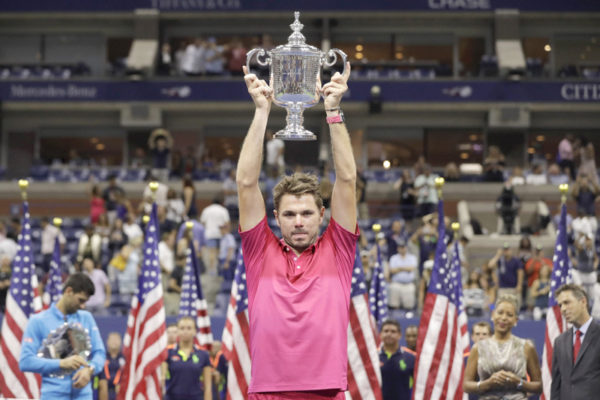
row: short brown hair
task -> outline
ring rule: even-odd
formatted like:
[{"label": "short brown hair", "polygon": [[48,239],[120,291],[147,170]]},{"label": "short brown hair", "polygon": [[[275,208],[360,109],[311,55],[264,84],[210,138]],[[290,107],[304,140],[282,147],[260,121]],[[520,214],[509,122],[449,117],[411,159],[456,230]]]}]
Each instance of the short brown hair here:
[{"label": "short brown hair", "polygon": [[588,309],[590,304],[587,292],[580,286],[575,284],[564,284],[557,289],[555,293],[555,299],[563,292],[570,291],[574,296],[578,300],[582,300],[580,299],[585,298]]},{"label": "short brown hair", "polygon": [[482,327],[487,328],[488,331],[491,336],[492,332],[493,334],[491,325],[489,322],[485,321],[479,321],[472,326],[471,334],[473,334],[475,329],[475,327]]},{"label": "short brown hair", "polygon": [[387,319],[382,323],[381,327],[382,331],[384,326],[385,327],[387,325],[391,325],[395,326],[400,334],[402,334],[402,331],[400,323],[396,320],[392,319]]},{"label": "short brown hair", "polygon": [[318,209],[322,209],[323,203],[320,191],[320,187],[318,179],[315,175],[303,173],[295,173],[290,176],[286,176],[274,187],[273,192],[274,204],[275,210],[279,210],[279,207],[281,199],[284,194],[289,194],[299,196],[306,194],[314,195],[313,196]]}]

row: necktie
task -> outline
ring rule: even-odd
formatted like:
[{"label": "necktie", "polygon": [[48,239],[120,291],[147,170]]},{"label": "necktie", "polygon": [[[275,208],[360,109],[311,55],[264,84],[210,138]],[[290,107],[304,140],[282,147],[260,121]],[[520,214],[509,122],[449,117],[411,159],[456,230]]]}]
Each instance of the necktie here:
[{"label": "necktie", "polygon": [[576,337],[573,349],[573,363],[575,363],[578,354],[581,346],[581,332],[580,330],[576,330]]}]

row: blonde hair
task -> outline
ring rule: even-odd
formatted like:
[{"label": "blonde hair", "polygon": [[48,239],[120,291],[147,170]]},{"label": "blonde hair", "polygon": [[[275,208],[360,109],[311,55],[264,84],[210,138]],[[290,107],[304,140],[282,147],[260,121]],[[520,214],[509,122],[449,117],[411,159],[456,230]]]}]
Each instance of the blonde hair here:
[{"label": "blonde hair", "polygon": [[511,294],[503,294],[498,297],[498,298],[495,303],[495,309],[497,309],[500,304],[505,302],[510,304],[514,306],[515,311],[518,315],[520,308],[520,306],[518,298],[515,295]]},{"label": "blonde hair", "polygon": [[318,179],[315,175],[304,173],[294,173],[293,175],[284,177],[273,189],[273,197],[275,210],[279,210],[279,207],[282,196],[286,194],[290,194],[295,196],[299,196],[307,194],[313,195],[318,209],[320,210],[323,206],[323,202],[320,191],[320,185]]}]

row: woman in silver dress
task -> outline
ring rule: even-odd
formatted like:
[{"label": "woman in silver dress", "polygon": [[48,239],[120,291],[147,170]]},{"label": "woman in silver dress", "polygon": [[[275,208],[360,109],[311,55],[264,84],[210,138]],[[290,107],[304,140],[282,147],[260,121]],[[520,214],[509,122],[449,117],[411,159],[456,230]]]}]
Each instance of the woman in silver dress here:
[{"label": "woman in silver dress", "polygon": [[536,349],[531,342],[513,335],[512,328],[517,324],[519,306],[517,298],[513,295],[501,295],[497,300],[492,316],[492,321],[494,325],[494,334],[490,338],[482,340],[473,346],[468,359],[463,382],[463,390],[467,393],[477,394],[481,400],[527,400],[527,393],[541,393],[542,389],[540,366]]}]

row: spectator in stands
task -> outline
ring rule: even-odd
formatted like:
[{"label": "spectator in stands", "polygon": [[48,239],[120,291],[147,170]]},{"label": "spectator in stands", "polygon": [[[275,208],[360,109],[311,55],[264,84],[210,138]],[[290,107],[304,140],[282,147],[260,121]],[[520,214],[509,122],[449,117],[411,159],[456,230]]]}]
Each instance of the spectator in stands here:
[{"label": "spectator in stands", "polygon": [[452,162],[450,162],[445,166],[444,173],[444,178],[446,182],[456,182],[460,181],[460,172],[456,163]]},{"label": "spectator in stands", "polygon": [[81,264],[85,258],[91,258],[97,266],[99,265],[101,260],[102,243],[102,239],[99,234],[95,232],[95,226],[90,224],[86,226],[85,231],[80,237],[78,245],[77,261]]},{"label": "spectator in stands", "polygon": [[578,175],[583,174],[587,176],[590,183],[596,187],[600,186],[599,185],[597,170],[595,160],[595,152],[593,143],[583,136],[577,137],[577,141],[579,144],[579,157],[580,161],[578,171]]},{"label": "spectator in stands", "polygon": [[540,271],[543,266],[548,266],[552,270],[553,265],[552,261],[544,256],[543,251],[543,246],[540,244],[538,244],[533,255],[530,259],[526,261],[525,266],[525,270],[527,281],[528,288],[532,288],[533,282],[539,278]]},{"label": "spectator in stands", "polygon": [[513,255],[513,251],[508,243],[504,243],[503,247],[499,249],[493,258],[489,261],[488,266],[490,268],[494,268],[498,276],[498,281],[499,285],[498,290],[498,298],[505,294],[515,295],[519,300],[521,297],[521,291],[524,279],[524,273],[522,261]]},{"label": "spectator in stands", "polygon": [[540,268],[538,276],[533,282],[529,290],[533,308],[533,316],[535,320],[545,319],[547,308],[548,308],[549,294],[551,288],[550,284],[551,266],[544,264]]},{"label": "spectator in stands", "polygon": [[437,191],[435,187],[435,181],[436,175],[432,173],[430,165],[426,164],[423,168],[423,173],[417,176],[414,183],[414,186],[417,192],[417,216],[421,217],[434,212],[438,201]]},{"label": "spectator in stands", "polygon": [[170,157],[173,144],[173,139],[169,131],[165,129],[159,128],[152,131],[148,140],[148,146],[153,159],[152,166],[152,175],[162,182],[167,182],[169,178]]},{"label": "spectator in stands", "polygon": [[117,175],[112,173],[109,178],[108,186],[104,189],[103,194],[103,198],[105,202],[105,208],[109,219],[109,223],[112,225],[117,215],[117,199],[119,195],[125,198],[125,192],[123,188],[117,184]]},{"label": "spectator in stands", "polygon": [[275,178],[284,172],[285,164],[284,156],[285,146],[284,142],[281,139],[274,137],[273,131],[267,129],[266,134],[266,154],[265,158],[267,177]]},{"label": "spectator in stands", "polygon": [[469,274],[463,290],[464,300],[464,304],[468,317],[478,317],[482,316],[487,307],[488,302],[485,290],[486,288],[486,283],[479,269],[474,269]]},{"label": "spectator in stands", "polygon": [[94,314],[101,315],[106,315],[107,309],[110,305],[111,301],[111,286],[108,278],[104,271],[98,266],[97,266],[93,259],[89,257],[85,257],[81,263],[83,272],[89,277],[93,284],[95,289],[94,294],[90,296],[86,304],[86,309]]},{"label": "spectator in stands", "polygon": [[438,238],[438,232],[433,222],[434,220],[434,214],[426,215],[422,220],[422,225],[415,231],[411,237],[410,241],[419,247],[419,274],[422,274],[425,261],[430,258],[430,253],[435,250]]},{"label": "spectator in stands", "polygon": [[483,286],[486,293],[487,298],[490,305],[494,304],[497,296],[497,292],[499,284],[498,275],[494,266],[490,267],[488,262],[485,262],[482,266],[482,275],[485,282]]},{"label": "spectator in stands", "polygon": [[213,394],[215,399],[224,400],[227,398],[227,384],[228,366],[228,362],[222,350],[222,342],[214,340],[209,353],[211,364],[213,368]]},{"label": "spectator in stands", "polygon": [[16,216],[15,216],[10,219],[10,223],[6,226],[7,234],[6,232],[6,237],[16,242],[21,231],[21,225],[20,218]]},{"label": "spectator in stands", "polygon": [[415,360],[415,356],[399,347],[399,342],[402,336],[401,325],[395,320],[387,320],[383,322],[380,333],[382,348],[379,356],[381,368],[382,386],[382,395],[383,400],[388,400],[407,399],[411,397],[413,382],[413,375]]},{"label": "spectator in stands", "polygon": [[519,246],[517,256],[521,261],[525,265],[533,255],[533,249],[531,241],[529,235],[523,235],[519,242]]},{"label": "spectator in stands", "polygon": [[[125,197],[124,193],[116,192],[116,218],[126,222],[129,214],[133,215],[134,211],[130,201]],[[109,222],[111,225],[115,223],[109,220]]]},{"label": "spectator in stands", "polygon": [[177,324],[175,323],[169,323],[167,326],[166,332],[167,336],[167,345],[170,346],[176,344],[178,339],[178,333]]},{"label": "spectator in stands", "polygon": [[163,281],[167,287],[168,281],[171,274],[175,267],[175,236],[176,232],[173,230],[171,231],[162,232],[161,236],[161,240],[158,245],[158,252],[159,262],[161,273],[163,277]]},{"label": "spectator in stands", "polygon": [[231,231],[231,224],[228,220],[220,227],[222,238],[219,245],[219,272],[225,280],[232,281],[234,277],[235,273],[237,257],[236,258],[237,243]]},{"label": "spectator in stands", "polygon": [[6,298],[8,291],[10,287],[11,279],[11,264],[10,259],[4,256],[0,256],[0,313],[4,313],[6,305]]},{"label": "spectator in stands", "polygon": [[481,340],[489,338],[493,334],[491,325],[486,321],[479,321],[472,326],[471,337],[473,344],[477,343]]},{"label": "spectator in stands", "polygon": [[416,354],[416,350],[418,337],[418,326],[416,325],[410,325],[406,327],[405,331],[405,335],[406,347],[410,350]]},{"label": "spectator in stands", "polygon": [[580,209],[584,215],[595,216],[595,203],[599,193],[600,193],[600,186],[590,179],[587,173],[580,171],[574,184],[572,190],[572,195],[575,199],[577,203],[578,213]]},{"label": "spectator in stands", "polygon": [[14,240],[7,236],[8,235],[6,226],[4,222],[0,221],[0,261],[3,259],[7,259],[10,264],[14,258],[17,253],[17,244]]},{"label": "spectator in stands", "polygon": [[527,175],[526,180],[527,185],[544,185],[548,183],[546,173],[544,172],[542,164],[537,163],[533,166],[531,172]]},{"label": "spectator in stands", "polygon": [[217,41],[215,37],[209,37],[206,42],[206,47],[204,53],[206,73],[207,76],[219,76],[224,74],[224,68],[225,58],[223,54],[224,50],[223,46],[217,44]]},{"label": "spectator in stands", "polygon": [[98,392],[98,400],[116,400],[117,394],[117,388],[120,383],[121,369],[125,364],[125,358],[121,351],[122,343],[121,334],[118,332],[110,332],[106,342],[106,359],[103,370],[99,373]]},{"label": "spectator in stands", "polygon": [[111,258],[115,256],[120,250],[123,246],[127,244],[128,238],[123,228],[123,221],[120,219],[116,219],[111,229],[108,239],[108,248]]},{"label": "spectator in stands", "polygon": [[120,266],[113,266],[117,269],[114,272],[118,285],[121,300],[127,304],[131,300],[131,296],[136,293],[138,286],[138,276],[141,266],[142,259],[141,248],[143,240],[143,236],[137,236],[130,239],[129,244],[122,248],[120,254],[125,261],[122,267]]},{"label": "spectator in stands", "polygon": [[415,215],[415,208],[417,191],[415,190],[412,175],[409,169],[406,168],[402,170],[401,178],[394,184],[394,189],[399,190],[400,198],[399,204],[400,208],[400,212],[404,220],[408,223],[414,219]]},{"label": "spectator in stands", "polygon": [[429,259],[423,263],[423,269],[421,279],[419,280],[418,301],[418,310],[423,310],[424,302],[425,302],[431,277],[432,269],[433,271],[435,253],[433,250],[429,255]]},{"label": "spectator in stands", "polygon": [[415,308],[416,298],[416,280],[418,268],[418,262],[416,257],[408,252],[406,241],[400,241],[396,243],[397,249],[397,253],[392,256],[389,261],[391,280],[388,291],[389,291],[388,303],[390,308],[396,309],[400,308],[410,310]]},{"label": "spectator in stands", "polygon": [[504,186],[502,191],[495,204],[496,210],[500,218],[498,225],[498,233],[507,234],[519,233],[520,229],[517,218],[520,207],[520,198],[515,194],[513,186],[507,182]]},{"label": "spectator in stands", "polygon": [[409,238],[409,235],[404,224],[404,220],[400,219],[394,219],[391,225],[390,230],[387,234],[386,238],[388,246],[388,257],[390,257],[397,253],[397,244],[401,242],[408,242]]},{"label": "spectator in stands", "polygon": [[106,213],[105,205],[105,201],[101,196],[99,187],[96,185],[94,185],[91,190],[90,211],[90,221],[94,224],[98,223],[100,216]]},{"label": "spectator in stands", "polygon": [[187,218],[185,214],[185,204],[183,199],[177,195],[177,193],[173,188],[169,188],[167,196],[166,219],[166,224],[167,230],[172,230],[178,228],[182,221]]},{"label": "spectator in stands", "polygon": [[[379,249],[381,260],[383,264],[383,269],[386,276],[386,280],[389,280],[389,246],[384,232],[378,232],[375,237],[376,242],[369,250],[369,265],[375,265],[378,261],[378,249]],[[392,246],[397,254],[397,243],[393,243]]]},{"label": "spectator in stands", "polygon": [[493,145],[488,147],[488,154],[484,161],[484,167],[483,180],[486,182],[504,182],[504,174],[505,160],[504,156],[498,147]]},{"label": "spectator in stands", "polygon": [[547,180],[549,184],[556,186],[565,183],[569,183],[570,178],[568,174],[561,171],[559,165],[554,163],[548,167],[547,176]]},{"label": "spectator in stands", "polygon": [[515,296],[509,295],[504,295],[499,297],[492,314],[492,320],[494,324],[494,334],[490,338],[478,341],[471,350],[464,373],[463,389],[467,393],[479,394],[481,398],[496,399],[507,398],[505,399],[527,400],[527,393],[539,393],[542,389],[542,384],[539,360],[535,347],[530,341],[517,337],[511,333],[518,320],[519,303]]},{"label": "spectator in stands", "polygon": [[202,212],[200,217],[200,221],[205,228],[206,250],[206,260],[205,264],[209,273],[213,275],[217,275],[217,266],[218,258],[219,242],[222,237],[220,229],[221,226],[230,221],[230,217],[226,208],[222,206],[222,201],[220,197],[216,197],[213,201],[211,205],[207,206]]},{"label": "spectator in stands", "polygon": [[182,284],[183,277],[185,270],[185,264],[176,263],[168,278],[168,284],[165,296],[165,311],[167,315],[177,315],[179,308],[180,296],[181,298]]},{"label": "spectator in stands", "polygon": [[557,158],[561,171],[565,174],[570,175],[571,179],[575,179],[576,174],[576,170],[574,161],[574,157],[573,144],[575,139],[573,133],[568,133],[564,137],[559,144]]},{"label": "spectator in stands", "polygon": [[143,170],[141,169],[146,169],[148,165],[146,153],[145,149],[142,147],[136,147],[133,155],[130,162],[130,167],[134,169]]},{"label": "spectator in stands", "polygon": [[181,68],[184,74],[188,76],[200,76],[204,74],[206,70],[204,54],[206,47],[205,41],[200,37],[195,39],[192,43],[188,44],[182,58]]},{"label": "spectator in stands", "polygon": [[[594,246],[593,236],[589,234],[585,235],[580,235],[575,238],[574,250],[570,251],[570,258],[572,266],[571,272],[574,283],[582,287],[588,295],[589,300],[594,298],[594,287],[597,281],[597,271],[599,262],[599,258]],[[590,301],[589,307],[593,306]]]},{"label": "spectator in stands", "polygon": [[242,68],[246,63],[246,55],[247,51],[240,39],[236,36],[234,36],[225,53],[227,61],[227,69],[230,74],[234,76],[241,76],[243,73]]},{"label": "spectator in stands", "polygon": [[188,45],[187,40],[183,40],[179,42],[179,43],[174,55],[174,63],[175,75],[180,76],[185,75],[183,68],[183,64],[186,53],[186,49]]},{"label": "spectator in stands", "polygon": [[143,237],[143,232],[140,226],[136,221],[133,212],[127,215],[127,220],[123,224],[123,231],[127,237],[129,243],[142,237]]},{"label": "spectator in stands", "polygon": [[573,239],[577,239],[581,236],[588,236],[594,237],[597,231],[598,226],[596,218],[592,216],[585,214],[585,210],[582,208],[578,208],[576,218],[572,219],[571,223],[569,226],[572,232]]},{"label": "spectator in stands", "polygon": [[50,223],[50,218],[46,216],[41,218],[40,225],[42,230],[41,233],[41,251],[43,258],[41,268],[37,268],[38,279],[41,281],[42,276],[48,273],[52,259],[55,243],[55,239],[58,237],[61,249],[61,252],[66,243],[66,239],[60,229]]},{"label": "spectator in stands", "polygon": [[197,161],[195,153],[195,150],[193,146],[188,146],[185,154],[183,158],[183,171],[184,176],[188,175],[192,176],[196,169]]},{"label": "spectator in stands", "polygon": [[176,178],[180,179],[183,174],[183,155],[179,149],[175,149],[171,154],[170,163],[170,178],[172,179]]},{"label": "spectator in stands", "polygon": [[161,47],[161,51],[159,55],[157,70],[157,74],[161,76],[169,76],[173,74],[174,66],[173,57],[171,51],[171,46],[168,42],[164,42]]},{"label": "spectator in stands", "polygon": [[513,168],[511,175],[508,180],[512,186],[520,186],[525,184],[526,183],[523,170],[521,167],[517,166]]},{"label": "spectator in stands", "polygon": [[234,168],[230,169],[226,179],[224,180],[222,188],[223,190],[224,205],[227,209],[232,220],[237,222],[238,216],[238,206],[237,185],[235,180],[236,172]]}]

